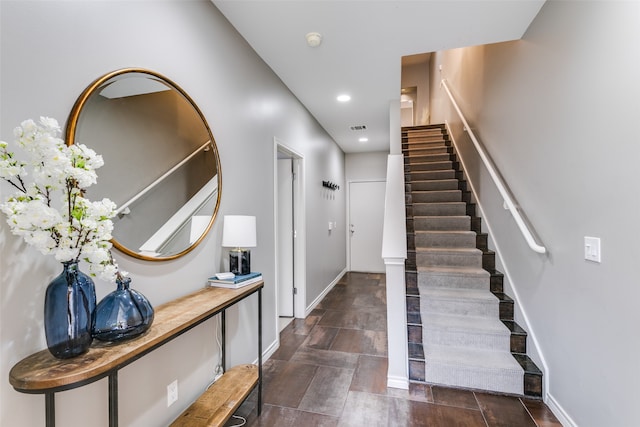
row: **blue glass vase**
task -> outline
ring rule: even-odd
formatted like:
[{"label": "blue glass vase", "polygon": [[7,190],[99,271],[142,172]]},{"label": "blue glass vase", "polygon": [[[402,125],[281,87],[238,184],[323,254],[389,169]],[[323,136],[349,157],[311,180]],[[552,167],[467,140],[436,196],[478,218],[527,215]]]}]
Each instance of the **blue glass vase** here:
[{"label": "blue glass vase", "polygon": [[154,311],[149,301],[140,293],[130,288],[130,277],[116,279],[117,289],[106,296],[101,300],[96,309],[96,318],[93,333],[95,338],[102,341],[117,342],[134,338],[146,332],[152,324],[154,316]]},{"label": "blue glass vase", "polygon": [[62,359],[74,357],[84,353],[88,350],[92,342],[92,333],[96,301],[95,286],[93,281],[90,277],[79,270],[77,262],[63,262],[63,272],[51,281],[46,290],[44,308],[44,323],[45,333],[48,349],[54,357]]}]

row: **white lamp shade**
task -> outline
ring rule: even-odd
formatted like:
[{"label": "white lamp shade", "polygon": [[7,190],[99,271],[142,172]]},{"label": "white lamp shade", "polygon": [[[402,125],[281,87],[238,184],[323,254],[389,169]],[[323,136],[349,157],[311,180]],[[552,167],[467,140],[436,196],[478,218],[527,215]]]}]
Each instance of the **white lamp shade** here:
[{"label": "white lamp shade", "polygon": [[222,245],[223,247],[246,248],[256,246],[256,216],[225,215],[224,218]]}]

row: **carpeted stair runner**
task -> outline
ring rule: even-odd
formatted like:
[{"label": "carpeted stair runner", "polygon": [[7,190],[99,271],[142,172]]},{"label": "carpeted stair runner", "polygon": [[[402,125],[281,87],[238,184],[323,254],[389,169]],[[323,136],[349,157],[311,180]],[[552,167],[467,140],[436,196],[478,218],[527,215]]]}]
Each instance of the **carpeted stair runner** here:
[{"label": "carpeted stair runner", "polygon": [[541,397],[541,373],[526,355],[526,333],[513,322],[513,301],[504,294],[502,288],[502,275],[494,269],[495,255],[486,248],[486,235],[479,234],[479,219],[474,216],[474,208],[444,127],[439,125],[403,129],[403,149],[405,156],[405,182],[407,190],[407,226],[410,257],[407,261],[407,297],[411,380],[450,386],[537,397]]}]

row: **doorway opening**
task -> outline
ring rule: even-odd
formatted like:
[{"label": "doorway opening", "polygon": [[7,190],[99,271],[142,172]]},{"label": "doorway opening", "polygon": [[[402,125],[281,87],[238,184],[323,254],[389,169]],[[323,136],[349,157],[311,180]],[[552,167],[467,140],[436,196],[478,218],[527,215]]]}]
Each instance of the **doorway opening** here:
[{"label": "doorway opening", "polygon": [[284,144],[274,137],[274,217],[276,265],[276,292],[277,310],[279,321],[279,331],[294,318],[304,318],[306,309],[305,298],[306,292],[305,271],[304,198],[304,162],[303,156]]}]

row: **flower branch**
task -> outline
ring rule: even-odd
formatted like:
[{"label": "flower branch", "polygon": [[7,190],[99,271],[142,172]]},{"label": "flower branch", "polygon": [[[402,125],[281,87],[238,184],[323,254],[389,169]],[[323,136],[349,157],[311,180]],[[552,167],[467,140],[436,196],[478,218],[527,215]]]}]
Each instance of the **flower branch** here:
[{"label": "flower branch", "polygon": [[[56,119],[41,117],[39,123],[27,120],[14,130],[15,144],[26,153],[27,161],[18,160],[13,152],[8,151],[8,143],[0,140],[0,177],[18,190],[0,205],[0,209],[6,214],[8,223],[13,234],[20,236],[28,243],[44,254],[53,254],[60,262],[86,260],[89,265],[90,275],[114,282],[118,269],[110,253],[113,225],[111,218],[115,215],[116,205],[109,199],[93,202],[84,197],[85,189],[97,182],[96,170],[103,165],[102,157],[83,144],[67,146],[59,136],[61,132]],[[30,182],[25,178],[29,175],[27,168],[31,171]]]}]

